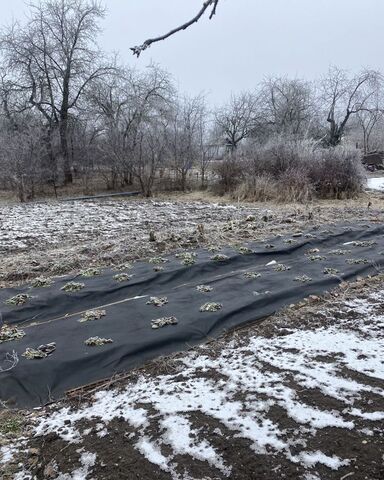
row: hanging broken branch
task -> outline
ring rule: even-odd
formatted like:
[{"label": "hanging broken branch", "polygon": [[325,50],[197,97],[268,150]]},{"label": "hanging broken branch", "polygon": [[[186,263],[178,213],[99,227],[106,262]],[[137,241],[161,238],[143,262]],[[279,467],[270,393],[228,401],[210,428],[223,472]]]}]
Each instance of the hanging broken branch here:
[{"label": "hanging broken branch", "polygon": [[165,34],[158,37],[146,40],[141,46],[136,46],[131,48],[133,54],[139,57],[141,53],[149,47],[154,43],[165,40],[166,39],[183,30],[185,30],[191,26],[192,24],[197,23],[200,19],[211,6],[212,8],[208,19],[212,19],[216,13],[217,7],[219,0],[206,0],[198,14],[189,21]]}]

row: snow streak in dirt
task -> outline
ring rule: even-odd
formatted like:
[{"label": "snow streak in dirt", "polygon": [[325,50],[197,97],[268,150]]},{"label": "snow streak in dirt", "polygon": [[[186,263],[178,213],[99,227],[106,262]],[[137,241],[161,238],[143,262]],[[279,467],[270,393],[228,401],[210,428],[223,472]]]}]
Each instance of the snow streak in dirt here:
[{"label": "snow streak in dirt", "polygon": [[[360,409],[353,405],[365,391],[383,397],[384,391],[368,379],[384,379],[384,345],[383,316],[376,312],[384,297],[382,292],[369,299],[346,302],[343,308],[347,315],[328,326],[311,330],[291,330],[283,335],[269,338],[254,335],[245,345],[230,341],[216,357],[203,346],[182,358],[178,372],[171,375],[152,376],[144,375],[121,391],[103,391],[96,394],[92,403],[75,410],[65,407],[43,418],[36,427],[36,436],[56,432],[67,442],[81,443],[85,435],[77,426],[78,420],[85,419],[99,421],[98,428],[108,438],[108,424],[114,418],[122,418],[136,431],[131,437],[136,449],[151,462],[170,474],[172,478],[178,478],[176,456],[187,455],[202,462],[207,462],[222,477],[230,477],[231,467],[225,457],[225,451],[221,451],[205,438],[201,427],[194,425],[193,412],[222,424],[222,428],[215,428],[214,435],[225,436],[220,431],[231,432],[232,436],[249,440],[253,452],[266,455],[278,453],[307,470],[306,479],[317,478],[312,468],[320,464],[332,470],[348,465],[351,459],[338,457],[332,453],[332,445],[327,445],[328,451],[313,450],[308,445],[309,438],[313,439],[320,430],[329,427],[348,430],[360,428],[363,419],[368,432],[369,422],[384,419],[384,412]],[[316,388],[326,398],[337,400],[344,407],[339,409],[326,409],[306,403],[298,393]],[[271,410],[278,408],[297,427],[290,429],[284,428],[271,414]],[[342,369],[360,374],[357,378],[367,378],[366,382],[350,378]]]}]

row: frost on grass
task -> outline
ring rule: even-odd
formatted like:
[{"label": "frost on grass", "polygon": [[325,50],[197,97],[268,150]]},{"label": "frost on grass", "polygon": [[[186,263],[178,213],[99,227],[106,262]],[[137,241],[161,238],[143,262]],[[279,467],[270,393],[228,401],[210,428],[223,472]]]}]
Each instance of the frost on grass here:
[{"label": "frost on grass", "polygon": [[38,346],[40,347],[34,348],[28,347],[26,350],[22,355],[24,357],[30,360],[39,359],[43,359],[47,357],[53,353],[56,349],[56,343],[52,342],[52,343]]},{"label": "frost on grass", "polygon": [[151,321],[151,325],[152,329],[157,329],[162,328],[166,326],[172,325],[176,325],[178,322],[177,318],[173,316],[169,317],[162,317]]},{"label": "frost on grass", "polygon": [[257,272],[245,272],[244,274],[243,272],[243,277],[247,279],[253,279],[260,278],[261,276],[261,274]]},{"label": "frost on grass", "polygon": [[152,305],[158,307],[164,306],[164,305],[168,304],[168,298],[166,297],[150,297],[150,299],[145,303],[148,305]]},{"label": "frost on grass", "polygon": [[114,280],[120,283],[126,282],[130,280],[133,276],[133,275],[125,273],[120,273],[113,276]]},{"label": "frost on grass", "polygon": [[38,277],[32,281],[31,286],[34,288],[46,288],[51,286],[53,282],[52,283],[52,279],[45,277]]},{"label": "frost on grass", "polygon": [[106,311],[104,310],[90,310],[85,312],[84,312],[80,320],[78,321],[81,323],[98,320],[102,318],[102,317],[106,315]]},{"label": "frost on grass", "polygon": [[196,286],[196,290],[201,293],[208,293],[214,290],[212,286],[201,284],[203,285],[198,285]]},{"label": "frost on grass", "polygon": [[25,336],[25,332],[21,329],[15,326],[10,326],[6,324],[5,324],[0,327],[0,344],[6,342],[14,341],[15,340],[19,340]]},{"label": "frost on grass", "polygon": [[164,263],[168,262],[168,259],[167,259],[163,257],[153,257],[148,260],[149,264],[160,265]]},{"label": "frost on grass", "polygon": [[331,267],[326,267],[323,272],[325,273],[323,274],[330,275],[336,275],[340,273],[339,270],[336,269]]},{"label": "frost on grass", "polygon": [[182,253],[178,253],[174,256],[178,259],[181,260],[182,265],[187,266],[189,266],[195,264],[196,260],[197,254],[193,252],[180,252]]},{"label": "frost on grass", "polygon": [[277,272],[280,272],[289,271],[291,267],[288,266],[284,264],[277,264],[273,266],[273,270]]},{"label": "frost on grass", "polygon": [[28,300],[32,298],[33,297],[27,294],[18,294],[6,300],[5,303],[8,305],[15,306],[19,306],[23,305],[28,302]]},{"label": "frost on grass", "polygon": [[230,258],[226,255],[222,254],[217,254],[211,257],[212,262],[213,261],[218,262],[223,262],[229,259]]},{"label": "frost on grass", "polygon": [[91,337],[84,341],[85,345],[90,346],[102,346],[108,344],[113,343],[113,341],[112,339],[102,338],[98,336],[94,336],[96,337]]},{"label": "frost on grass", "polygon": [[203,304],[200,308],[200,312],[214,312],[218,311],[222,309],[222,304],[214,302],[210,302]]},{"label": "frost on grass", "polygon": [[[35,428],[36,436],[56,432],[65,442],[81,443],[85,434],[81,427],[81,422],[92,419],[97,421],[101,431],[108,435],[108,425],[115,418],[126,422],[134,448],[149,460],[176,480],[177,457],[188,457],[209,465],[219,478],[230,478],[231,466],[226,458],[226,450],[211,444],[209,439],[222,429],[235,438],[246,439],[250,446],[250,454],[271,455],[283,455],[287,460],[300,465],[307,473],[305,478],[316,478],[315,468],[319,465],[332,471],[348,465],[353,458],[335,456],[331,443],[317,441],[317,436],[324,428],[340,429],[340,433],[356,429],[360,432],[363,424],[368,432],[369,422],[383,420],[384,412],[373,409],[374,405],[362,402],[356,408],[356,402],[368,394],[384,397],[384,389],[369,381],[369,377],[384,380],[384,320],[380,313],[380,304],[384,299],[383,294],[373,294],[369,301],[360,299],[345,302],[342,310],[347,314],[321,328],[292,330],[285,334],[269,337],[253,336],[239,343],[235,338],[211,355],[211,346],[201,347],[179,358],[175,373],[163,375],[142,374],[123,388],[97,392],[90,403],[79,407],[65,407],[41,417]],[[333,405],[337,401],[341,408],[329,407],[306,400],[299,393],[316,390]],[[200,425],[195,424],[195,412],[209,424],[215,425],[215,430],[205,438]],[[359,382],[342,371],[346,370],[358,374]],[[290,423],[294,422],[295,428],[286,428],[286,418]],[[189,475],[188,462],[184,462],[185,476]],[[272,413],[276,408],[282,413],[277,416]]]},{"label": "frost on grass", "polygon": [[312,278],[306,275],[302,275],[294,278],[294,281],[302,283],[307,283],[313,280],[312,279]]},{"label": "frost on grass", "polygon": [[69,282],[60,289],[62,290],[69,293],[77,292],[81,290],[85,287],[85,285],[84,283],[74,282]]},{"label": "frost on grass", "polygon": [[90,277],[97,276],[101,274],[101,270],[98,268],[90,268],[80,271],[80,275],[84,277]]}]

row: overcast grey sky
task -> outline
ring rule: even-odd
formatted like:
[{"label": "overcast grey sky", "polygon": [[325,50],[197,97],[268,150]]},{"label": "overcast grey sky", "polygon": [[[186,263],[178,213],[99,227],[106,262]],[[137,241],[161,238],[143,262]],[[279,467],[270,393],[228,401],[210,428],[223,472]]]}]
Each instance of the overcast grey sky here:
[{"label": "overcast grey sky", "polygon": [[[217,15],[213,20],[204,19],[198,24],[168,40],[154,45],[137,60],[131,54],[129,47],[142,43],[147,38],[164,33],[188,19],[201,7],[203,0],[105,0],[108,12],[103,25],[104,30],[99,42],[104,50],[118,52],[121,59],[129,65],[144,66],[152,61],[158,63],[171,72],[182,91],[195,94],[203,91],[210,95],[210,100],[215,103],[223,101],[233,92],[254,88],[264,77],[271,75],[283,75],[312,79],[320,76],[326,72],[330,63],[354,71],[367,67],[384,70],[384,30],[382,26],[384,15],[384,0],[221,0]],[[26,8],[23,0],[0,0],[1,22],[22,18]]]}]

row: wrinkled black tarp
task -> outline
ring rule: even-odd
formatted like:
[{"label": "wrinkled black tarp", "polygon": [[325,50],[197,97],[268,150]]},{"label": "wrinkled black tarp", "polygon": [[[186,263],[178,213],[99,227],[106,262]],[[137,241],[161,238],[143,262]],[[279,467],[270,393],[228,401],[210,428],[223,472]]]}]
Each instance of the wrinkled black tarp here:
[{"label": "wrinkled black tarp", "polygon": [[[92,278],[74,277],[58,278],[50,288],[32,289],[28,287],[0,290],[2,322],[22,328],[26,334],[23,339],[0,344],[0,366],[4,364],[5,354],[17,351],[19,362],[12,371],[0,373],[0,399],[12,406],[24,407],[37,406],[51,399],[59,399],[67,390],[99,380],[142,364],[150,359],[184,349],[218,335],[229,329],[262,319],[284,306],[295,302],[311,294],[318,294],[334,287],[342,281],[377,272],[384,262],[384,226],[368,225],[330,227],[326,230],[315,230],[288,243],[286,236],[270,241],[273,246],[261,243],[247,244],[255,253],[243,255],[232,249],[223,249],[219,253],[228,255],[229,259],[220,263],[210,260],[215,253],[204,250],[197,250],[196,264],[186,267],[172,255],[163,266],[165,271],[153,272],[153,266],[147,262],[139,262],[127,273],[135,275],[128,283],[118,283],[112,277],[118,272],[110,270]],[[52,356],[41,360],[28,360],[21,356],[27,347],[34,347],[56,341],[57,349]],[[101,307],[106,310],[106,316],[97,321],[79,323],[80,312]],[[24,306],[12,307],[5,305],[5,300],[23,291],[34,297]],[[151,320],[165,316],[176,316],[179,324],[156,330],[151,329]],[[88,347],[83,342],[92,335],[113,339],[113,343],[99,347]],[[65,293],[60,288],[69,281],[83,282],[87,286],[78,293]],[[148,296],[167,296],[169,303],[162,307],[147,306]],[[203,313],[199,311],[200,306],[209,301],[221,303],[223,307],[221,311]],[[268,264],[272,261],[289,265],[290,271],[277,272]],[[196,285],[210,284],[215,290],[204,294],[197,291]],[[307,252],[315,247],[321,251],[311,254],[327,257],[321,260],[311,260]],[[260,278],[248,279],[243,276],[244,271],[254,271],[261,274]],[[336,268],[340,273],[336,276],[324,274],[324,267]],[[374,245],[364,246],[344,243],[356,241],[375,241]],[[294,280],[304,274],[313,279],[305,284]],[[335,249],[351,250],[345,255],[330,254]],[[369,263],[348,264],[347,259],[362,259]]]}]

